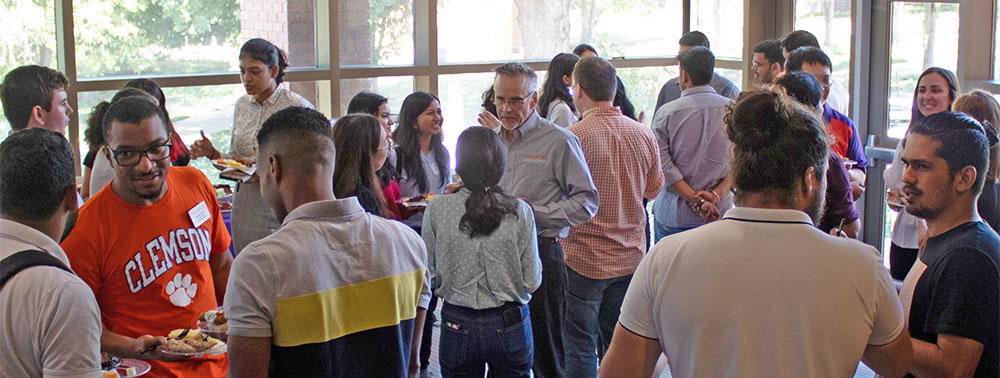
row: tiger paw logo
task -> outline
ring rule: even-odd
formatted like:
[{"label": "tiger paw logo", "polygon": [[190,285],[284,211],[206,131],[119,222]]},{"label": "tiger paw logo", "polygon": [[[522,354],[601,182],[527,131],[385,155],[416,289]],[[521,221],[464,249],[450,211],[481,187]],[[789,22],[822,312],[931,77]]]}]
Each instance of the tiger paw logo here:
[{"label": "tiger paw logo", "polygon": [[180,307],[185,307],[192,303],[192,301],[197,292],[197,283],[191,283],[192,279],[190,275],[182,275],[181,273],[177,273],[171,281],[166,286],[165,291],[173,305]]}]

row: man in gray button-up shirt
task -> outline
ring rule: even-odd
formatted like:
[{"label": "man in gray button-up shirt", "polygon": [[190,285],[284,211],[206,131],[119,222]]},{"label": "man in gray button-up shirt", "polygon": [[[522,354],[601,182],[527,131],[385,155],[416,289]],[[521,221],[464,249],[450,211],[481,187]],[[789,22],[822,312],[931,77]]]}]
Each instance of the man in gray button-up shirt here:
[{"label": "man in gray button-up shirt", "polygon": [[720,216],[732,205],[732,196],[728,194],[728,182],[726,178],[730,161],[730,144],[723,130],[726,107],[732,101],[717,94],[709,84],[715,57],[708,49],[699,46],[679,54],[682,91],[681,98],[665,105],[655,113],[652,126],[660,151],[661,164],[665,179],[664,186],[655,201],[653,211],[655,223],[655,240],[659,241],[662,237],[696,227]]},{"label": "man in gray button-up shirt", "polygon": [[583,224],[597,213],[598,195],[577,137],[568,131],[540,117],[534,109],[537,102],[537,77],[532,69],[521,63],[508,63],[497,68],[494,84],[495,101],[501,126],[496,130],[507,147],[507,168],[500,185],[505,192],[528,202],[532,207],[538,233],[538,249],[542,264],[542,283],[529,302],[535,350],[534,377],[560,377],[564,375],[564,351],[562,342],[565,316],[566,269],[561,246],[555,238],[568,236],[569,227]]},{"label": "man in gray button-up shirt", "polygon": [[[659,92],[657,99],[655,111],[665,104],[680,98],[683,90],[680,86],[680,77],[675,77],[666,82]],[[717,94],[734,100],[740,94],[740,89],[732,82],[728,79],[713,72],[709,84],[714,89]],[[679,54],[695,46],[702,46],[706,48],[710,48],[710,42],[704,34],[698,31],[693,31],[685,33],[679,41]]]}]

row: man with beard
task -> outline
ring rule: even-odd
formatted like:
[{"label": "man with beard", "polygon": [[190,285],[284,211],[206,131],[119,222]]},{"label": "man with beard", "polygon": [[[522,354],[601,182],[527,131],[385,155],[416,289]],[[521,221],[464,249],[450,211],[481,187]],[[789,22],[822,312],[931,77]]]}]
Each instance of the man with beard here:
[{"label": "man with beard", "polygon": [[164,116],[157,105],[144,98],[130,97],[112,104],[104,117],[102,126],[106,143],[112,153],[115,176],[108,189],[97,193],[80,209],[77,225],[61,246],[66,251],[74,270],[95,293],[104,327],[101,338],[101,350],[122,358],[151,359],[152,375],[159,377],[191,376],[206,377],[222,377],[226,375],[227,361],[224,355],[187,359],[159,352],[157,347],[173,329],[192,327],[201,313],[218,307],[224,296],[232,258],[228,251],[230,237],[226,230],[212,186],[206,177],[194,167],[170,167],[170,139]]},{"label": "man with beard", "polygon": [[942,112],[921,119],[911,127],[905,140],[901,160],[906,166],[902,179],[907,212],[926,221],[928,237],[915,263],[906,277],[899,295],[907,312],[915,362],[908,372],[917,377],[939,376],[1000,377],[1000,263],[1000,237],[978,216],[977,199],[983,187],[988,159],[988,143],[996,143],[996,136],[988,133],[976,120],[960,113]]},{"label": "man with beard", "polygon": [[881,376],[901,376],[910,365],[912,351],[900,304],[887,269],[883,267],[876,250],[857,241],[831,236],[813,227],[822,210],[828,149],[823,125],[816,116],[781,93],[759,91],[741,95],[726,119],[727,135],[734,144],[732,172],[737,207],[727,211],[722,220],[662,239],[639,264],[625,298],[617,327],[601,368],[600,377],[650,376],[661,353],[668,355],[673,377],[853,376],[860,358]]}]

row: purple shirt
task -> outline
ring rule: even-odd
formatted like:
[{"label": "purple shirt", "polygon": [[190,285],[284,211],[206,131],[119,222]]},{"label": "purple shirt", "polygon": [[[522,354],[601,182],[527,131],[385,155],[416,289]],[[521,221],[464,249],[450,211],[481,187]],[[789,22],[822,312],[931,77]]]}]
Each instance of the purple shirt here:
[{"label": "purple shirt", "polygon": [[854,205],[851,187],[843,161],[837,154],[830,152],[828,162],[828,168],[826,174],[827,184],[825,196],[826,196],[825,211],[817,226],[822,230],[827,233],[833,228],[837,228],[842,219],[846,225],[859,218],[859,214]]}]

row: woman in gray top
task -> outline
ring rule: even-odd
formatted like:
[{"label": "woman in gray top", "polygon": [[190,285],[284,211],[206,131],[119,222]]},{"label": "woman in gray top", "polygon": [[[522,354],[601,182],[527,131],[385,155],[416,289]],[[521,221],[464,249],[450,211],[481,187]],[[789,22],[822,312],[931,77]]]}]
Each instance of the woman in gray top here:
[{"label": "woman in gray top", "polygon": [[422,225],[422,235],[428,248],[428,261],[434,293],[445,301],[442,311],[442,324],[439,345],[448,345],[440,351],[440,364],[443,376],[482,376],[488,363],[491,375],[529,377],[534,351],[527,303],[541,282],[541,263],[538,256],[535,226],[531,208],[526,202],[505,194],[498,184],[505,170],[505,149],[497,134],[484,127],[470,127],[460,135],[457,148],[457,170],[465,185],[455,193],[438,196],[429,201]]}]

